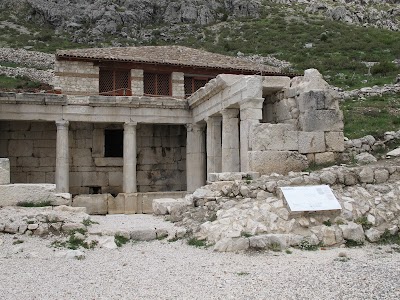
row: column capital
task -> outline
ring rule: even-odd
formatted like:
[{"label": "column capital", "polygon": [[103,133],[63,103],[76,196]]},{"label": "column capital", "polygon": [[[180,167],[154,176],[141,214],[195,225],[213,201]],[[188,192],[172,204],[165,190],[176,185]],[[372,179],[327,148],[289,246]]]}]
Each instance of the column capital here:
[{"label": "column capital", "polygon": [[205,125],[194,123],[196,124],[190,123],[186,124],[185,127],[186,127],[188,132],[191,131],[203,131],[203,130],[205,127]]},{"label": "column capital", "polygon": [[59,121],[55,121],[57,128],[58,129],[68,129],[69,125],[69,121],[65,120],[57,120]]},{"label": "column capital", "polygon": [[218,116],[209,116],[204,119],[208,126],[210,124],[215,124],[219,122],[221,122],[222,116],[216,115]]},{"label": "column capital", "polygon": [[237,118],[239,113],[239,109],[235,108],[226,108],[224,109],[223,109],[219,112],[221,113],[223,118]]},{"label": "column capital", "polygon": [[137,123],[138,122],[125,122],[124,125],[124,130],[132,130],[136,129]]},{"label": "column capital", "polygon": [[264,98],[249,98],[242,100],[240,103],[240,110],[251,108],[254,109],[261,109],[263,108]]}]

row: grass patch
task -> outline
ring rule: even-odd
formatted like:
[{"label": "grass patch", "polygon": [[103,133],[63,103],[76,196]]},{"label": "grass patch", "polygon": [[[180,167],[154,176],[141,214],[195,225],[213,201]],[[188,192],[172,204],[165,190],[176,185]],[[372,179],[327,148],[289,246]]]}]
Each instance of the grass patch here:
[{"label": "grass patch", "polygon": [[369,97],[364,100],[360,99],[351,99],[341,103],[340,105],[344,115],[344,132],[345,136],[351,139],[362,137],[366,135],[371,135],[379,139],[385,131],[398,131],[400,124],[400,98],[395,95],[385,95],[383,96],[375,96]]},{"label": "grass patch", "polygon": [[194,237],[192,238],[190,238],[187,242],[188,245],[200,248],[203,247],[207,247],[207,244],[205,240],[200,240]]},{"label": "grass patch", "polygon": [[293,252],[291,250],[287,249],[285,251],[286,254],[292,254]]},{"label": "grass patch", "polygon": [[245,231],[241,232],[241,236],[244,237],[248,238],[253,236],[254,235],[248,232],[243,232]]},{"label": "grass patch", "polygon": [[299,249],[307,251],[315,251],[319,249],[320,245],[318,244],[312,244],[309,240],[305,239],[299,243]]},{"label": "grass patch", "polygon": [[335,162],[322,164],[317,164],[314,162],[313,162],[309,164],[308,168],[303,171],[308,172],[312,172],[320,170],[325,168],[330,167],[337,164],[333,163]]},{"label": "grass patch", "polygon": [[121,247],[129,241],[129,239],[121,235],[116,234],[114,237],[115,245],[116,243],[117,247]]},{"label": "grass patch", "polygon": [[16,245],[20,244],[25,242],[22,240],[16,240],[11,244]]},{"label": "grass patch", "polygon": [[364,245],[364,242],[362,241],[358,241],[350,239],[346,239],[345,242],[345,246],[348,248],[360,247]]},{"label": "grass patch", "polygon": [[323,224],[324,225],[329,227],[332,226],[332,223],[330,219],[327,220],[322,222]]},{"label": "grass patch", "polygon": [[251,274],[247,272],[237,272],[239,273],[235,273],[239,276],[246,276]]},{"label": "grass patch", "polygon": [[44,207],[51,206],[51,201],[47,200],[42,200],[44,201],[34,202],[26,201],[22,201],[17,203],[17,206],[24,207]]},{"label": "grass patch", "polygon": [[385,244],[383,245],[392,244],[400,245],[400,237],[399,233],[393,234],[392,234],[387,230],[385,230],[385,231],[380,238],[378,242],[380,244]]},{"label": "grass patch", "polygon": [[41,87],[42,83],[30,80],[29,78],[25,77],[18,76],[14,78],[15,77],[9,77],[4,75],[0,75],[0,89],[36,89]]},{"label": "grass patch", "polygon": [[372,223],[368,221],[367,217],[363,216],[364,217],[360,217],[355,220],[355,223],[359,224],[363,227],[364,231],[370,229],[373,225]]},{"label": "grass patch", "polygon": [[83,220],[82,223],[84,226],[88,227],[94,224],[99,224],[98,222],[94,221],[93,221],[89,218],[87,218]]}]

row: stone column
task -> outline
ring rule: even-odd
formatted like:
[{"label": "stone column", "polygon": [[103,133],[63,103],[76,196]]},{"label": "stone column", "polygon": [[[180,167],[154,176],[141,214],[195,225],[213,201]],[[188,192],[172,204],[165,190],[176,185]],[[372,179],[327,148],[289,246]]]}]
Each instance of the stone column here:
[{"label": "stone column", "polygon": [[229,108],[221,111],[222,117],[222,172],[240,172],[240,165],[239,142],[239,118],[238,120],[239,110],[237,109]]},{"label": "stone column", "polygon": [[222,171],[222,148],[221,139],[222,141],[221,132],[221,126],[222,120],[220,116],[215,116],[206,118],[207,126],[206,142],[207,150],[207,173],[218,173]]},{"label": "stone column", "polygon": [[241,172],[249,172],[249,164],[248,153],[251,149],[251,141],[249,140],[251,136],[251,130],[252,126],[259,123],[262,118],[262,111],[264,99],[260,98],[258,99],[249,99],[244,102],[240,103],[240,154]]},{"label": "stone column", "polygon": [[123,193],[135,193],[137,190],[136,165],[137,165],[137,153],[136,132],[137,122],[128,122],[124,124],[123,154]]},{"label": "stone column", "polygon": [[192,192],[205,184],[206,176],[206,164],[205,151],[204,130],[204,126],[199,125],[195,124],[187,124],[187,145],[186,152],[187,150],[186,161],[187,185],[187,191]]},{"label": "stone column", "polygon": [[69,192],[69,134],[68,132],[69,122],[64,120],[59,120],[61,121],[56,121],[57,132],[56,143],[56,164],[55,177],[56,189],[58,192],[67,193]]}]

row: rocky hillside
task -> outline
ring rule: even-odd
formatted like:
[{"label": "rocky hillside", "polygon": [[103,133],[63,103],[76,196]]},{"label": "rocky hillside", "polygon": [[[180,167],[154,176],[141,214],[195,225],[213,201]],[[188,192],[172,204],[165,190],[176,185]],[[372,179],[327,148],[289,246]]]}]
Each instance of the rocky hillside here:
[{"label": "rocky hillside", "polygon": [[[21,48],[51,53],[59,49],[100,46],[164,45],[175,44],[189,46],[223,54],[244,56],[262,63],[273,65],[285,70],[300,72],[308,68],[318,68],[330,84],[346,89],[358,89],[362,87],[393,83],[400,70],[400,0],[195,0],[119,0],[115,1],[103,0],[0,0],[0,48]],[[12,59],[2,56],[0,60],[0,65],[4,75],[25,75],[25,71],[9,69],[15,67],[31,67],[29,61],[16,62]]]}]

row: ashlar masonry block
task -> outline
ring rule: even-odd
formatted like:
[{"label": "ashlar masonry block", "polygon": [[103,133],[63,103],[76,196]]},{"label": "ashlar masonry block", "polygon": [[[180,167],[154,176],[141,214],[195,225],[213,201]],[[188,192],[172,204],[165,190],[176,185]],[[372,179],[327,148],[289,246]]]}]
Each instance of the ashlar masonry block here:
[{"label": "ashlar masonry block", "polygon": [[299,132],[299,152],[303,154],[312,153],[316,153],[325,152],[326,150],[325,141],[325,137],[324,132]]}]

